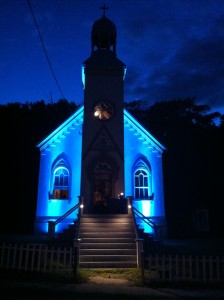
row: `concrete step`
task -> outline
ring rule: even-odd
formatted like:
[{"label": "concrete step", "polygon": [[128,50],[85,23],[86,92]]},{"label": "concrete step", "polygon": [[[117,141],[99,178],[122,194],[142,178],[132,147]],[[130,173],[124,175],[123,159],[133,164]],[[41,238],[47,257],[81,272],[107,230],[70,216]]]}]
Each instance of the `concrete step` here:
[{"label": "concrete step", "polygon": [[126,232],[109,232],[105,231],[107,232],[81,232],[79,236],[80,239],[87,238],[109,238],[107,239],[116,238],[135,238],[135,233],[133,232],[128,231]]},{"label": "concrete step", "polygon": [[130,223],[104,223],[102,228],[102,223],[83,223],[83,221],[80,225],[80,229],[85,230],[93,231],[97,230],[101,230],[101,232],[103,228],[104,232],[105,230],[110,231],[114,230],[116,228],[120,230],[123,229],[121,230],[127,231],[125,230],[130,230]]},{"label": "concrete step", "polygon": [[120,262],[115,261],[111,262],[113,261],[107,262],[109,261],[104,262],[100,261],[102,262],[81,262],[79,263],[79,267],[84,268],[136,268],[136,261],[129,262],[125,261],[118,261]]},{"label": "concrete step", "polygon": [[136,250],[136,244],[132,242],[133,243],[126,243],[122,242],[114,243],[108,242],[110,243],[100,243],[102,242],[96,243],[97,242],[90,243],[84,242],[80,244],[80,249],[99,249],[132,249]]},{"label": "concrete step", "polygon": [[117,262],[122,261],[131,262],[135,261],[136,263],[136,255],[108,255],[104,254],[94,255],[87,254],[89,255],[82,255],[80,258],[80,262]]},{"label": "concrete step", "polygon": [[94,237],[90,238],[91,237],[87,238],[82,238],[80,242],[80,245],[87,243],[109,243],[107,244],[116,243],[134,243],[135,245],[135,238],[131,237],[131,238],[129,237],[113,238],[101,237]]},{"label": "concrete step", "polygon": [[121,255],[135,255],[136,257],[136,250],[134,249],[118,249],[120,248],[114,249],[108,249],[103,248],[101,249],[82,249],[82,256],[87,255],[91,256],[96,255],[94,256],[103,255],[108,255],[112,256],[117,255],[123,256]]},{"label": "concrete step", "polygon": [[79,267],[137,267],[136,240],[133,222],[130,215],[82,215],[80,221],[80,230],[79,234],[80,240],[80,244]]},{"label": "concrete step", "polygon": [[81,218],[81,222],[86,223],[111,223],[115,222],[122,223],[128,222],[133,219],[132,218],[132,217],[128,215],[82,215]]}]

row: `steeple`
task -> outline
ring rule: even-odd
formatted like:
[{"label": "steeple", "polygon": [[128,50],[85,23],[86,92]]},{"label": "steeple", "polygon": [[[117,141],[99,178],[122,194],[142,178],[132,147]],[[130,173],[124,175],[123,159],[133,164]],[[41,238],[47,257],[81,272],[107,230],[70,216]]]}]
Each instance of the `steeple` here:
[{"label": "steeple", "polygon": [[111,51],[116,54],[116,39],[117,35],[116,28],[115,24],[105,16],[105,10],[109,8],[104,5],[104,6],[100,7],[100,9],[103,9],[103,16],[99,19],[95,21],[92,27],[91,37],[92,45],[92,53],[96,50],[107,50]]}]

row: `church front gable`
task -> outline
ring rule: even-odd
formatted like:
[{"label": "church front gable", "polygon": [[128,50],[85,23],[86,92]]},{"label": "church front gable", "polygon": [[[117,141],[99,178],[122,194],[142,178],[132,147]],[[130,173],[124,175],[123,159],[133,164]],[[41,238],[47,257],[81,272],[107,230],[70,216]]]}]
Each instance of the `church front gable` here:
[{"label": "church front gable", "polygon": [[92,149],[95,151],[115,151],[116,148],[114,143],[105,128],[102,128],[98,134],[97,135],[95,142],[93,144]]},{"label": "church front gable", "polygon": [[81,107],[69,118],[50,134],[42,141],[36,146],[41,150],[41,155],[44,155],[48,153],[46,152],[51,152],[52,150],[53,149],[62,143],[63,144],[68,137],[71,135],[74,137],[78,135],[77,134],[81,136],[82,134],[83,114],[83,107]]},{"label": "church front gable", "polygon": [[123,160],[123,154],[121,153],[119,148],[114,140],[114,139],[106,128],[102,126],[97,133],[93,139],[93,141],[90,145],[83,157],[85,159],[87,155],[88,155],[90,151],[94,151],[93,152],[94,157],[96,153],[100,153],[101,155],[105,155],[106,153],[110,155],[112,154],[115,157],[121,157],[119,158]]},{"label": "church front gable", "polygon": [[[83,114],[83,108],[82,108],[51,134],[42,142],[38,146],[41,152],[41,156],[40,171],[38,193],[37,216],[46,219],[52,218],[56,219],[77,203],[80,195],[81,177],[82,126]],[[163,203],[163,187],[158,191],[160,184],[159,180],[162,178],[161,159],[162,153],[165,148],[155,139],[126,111],[124,111],[124,142],[125,150],[124,157],[125,179],[125,190],[122,190],[125,196],[132,196],[136,206],[147,216],[151,216],[155,215],[155,203],[159,202]],[[115,187],[118,182],[118,175],[119,166],[111,159],[117,153],[118,154],[116,146],[112,138],[105,128],[101,128],[95,138],[91,148],[95,154],[93,160],[94,164],[90,164],[88,168],[88,175],[95,179],[90,187],[96,203],[104,200],[106,202],[109,196],[117,197],[114,193]],[[161,213],[157,210],[157,215]]]},{"label": "church front gable", "polygon": [[138,141],[142,149],[144,148],[149,149],[158,156],[161,156],[165,148],[161,143],[157,140],[139,123],[128,111],[124,109],[124,126],[127,136],[127,131],[131,132],[129,136],[130,142],[136,143],[136,141]]}]

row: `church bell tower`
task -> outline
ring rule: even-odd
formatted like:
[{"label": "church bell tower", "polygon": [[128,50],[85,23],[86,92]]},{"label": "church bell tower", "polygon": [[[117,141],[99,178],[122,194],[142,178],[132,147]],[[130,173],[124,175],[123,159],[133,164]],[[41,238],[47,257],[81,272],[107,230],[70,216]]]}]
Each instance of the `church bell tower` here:
[{"label": "church bell tower", "polygon": [[81,194],[84,204],[84,213],[93,213],[99,211],[99,207],[108,207],[110,199],[120,197],[124,191],[124,115],[123,111],[124,107],[124,80],[126,69],[125,64],[116,57],[116,40],[117,34],[115,24],[105,16],[105,12],[106,6],[103,7],[104,12],[102,17],[93,23],[91,35],[91,55],[83,64],[84,111],[84,116],[82,134],[82,140]]}]

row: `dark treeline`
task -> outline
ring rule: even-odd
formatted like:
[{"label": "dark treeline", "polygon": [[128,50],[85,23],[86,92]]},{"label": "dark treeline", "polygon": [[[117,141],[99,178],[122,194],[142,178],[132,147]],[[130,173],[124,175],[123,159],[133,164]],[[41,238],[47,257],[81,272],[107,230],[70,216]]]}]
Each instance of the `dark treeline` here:
[{"label": "dark treeline", "polygon": [[144,103],[136,102],[131,103],[128,107],[136,118],[168,149],[164,152],[163,161],[164,179],[166,211],[169,233],[172,236],[185,237],[194,236],[194,223],[195,213],[197,209],[207,209],[209,218],[210,232],[210,236],[218,236],[223,235],[224,221],[222,210],[222,204],[224,193],[222,188],[224,180],[223,170],[224,168],[224,148],[223,144],[224,130],[224,116],[217,113],[210,113],[210,107],[205,105],[196,105],[193,99],[185,99],[158,103],[144,110]]},{"label": "dark treeline", "polygon": [[[165,200],[169,237],[187,237],[195,235],[194,224],[194,216],[196,209],[207,209],[209,214],[210,236],[218,236],[222,235],[224,220],[221,209],[224,196],[223,188],[224,178],[223,174],[224,164],[224,148],[223,144],[224,130],[224,116],[217,113],[210,113],[210,107],[203,105],[196,105],[193,98],[160,102],[149,107],[145,106],[142,101],[134,101],[124,105],[154,137],[166,147],[163,157]],[[0,106],[1,133],[1,160],[2,164],[1,181],[1,198],[0,233],[20,233],[29,234],[33,233],[36,205],[39,167],[39,149],[35,146],[70,116],[77,108],[77,104],[60,99],[57,103],[47,104],[43,101],[23,104],[19,103],[12,103]],[[216,125],[218,120],[220,126]]]},{"label": "dark treeline", "polygon": [[77,104],[70,103],[65,100],[60,100],[56,103],[46,105],[44,101],[23,104],[19,103],[12,103],[5,106],[0,106],[1,138],[1,160],[2,164],[1,181],[1,201],[2,205],[0,217],[0,232],[25,233],[29,234],[33,232],[33,228],[35,216],[37,193],[39,166],[39,149],[35,146],[40,142],[77,109]]}]

